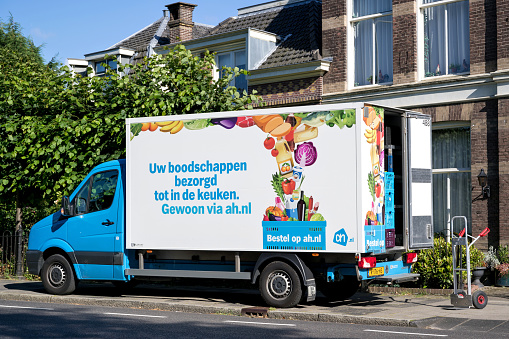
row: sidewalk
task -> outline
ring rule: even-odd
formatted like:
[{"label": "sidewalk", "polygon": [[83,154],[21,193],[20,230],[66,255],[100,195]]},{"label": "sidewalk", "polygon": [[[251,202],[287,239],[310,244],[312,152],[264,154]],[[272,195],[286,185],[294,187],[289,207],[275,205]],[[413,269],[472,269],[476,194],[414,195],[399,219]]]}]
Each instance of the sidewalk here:
[{"label": "sidewalk", "polygon": [[57,296],[46,294],[41,283],[21,280],[0,280],[0,300],[9,300],[58,303],[165,310],[198,313],[226,314],[236,316],[246,315],[264,316],[271,318],[378,325],[405,326],[440,329],[447,330],[460,327],[475,331],[485,331],[497,327],[498,331],[506,329],[509,334],[509,288],[499,287],[488,287],[484,289],[488,296],[488,305],[483,309],[456,309],[451,305],[449,296],[437,295],[402,295],[379,293],[357,293],[352,299],[341,302],[329,303],[323,298],[319,298],[311,304],[306,304],[287,309],[266,308],[257,290],[234,289],[230,288],[182,287],[148,284],[138,286],[128,294],[120,295],[115,287],[109,283],[82,283],[74,294],[66,296]]}]

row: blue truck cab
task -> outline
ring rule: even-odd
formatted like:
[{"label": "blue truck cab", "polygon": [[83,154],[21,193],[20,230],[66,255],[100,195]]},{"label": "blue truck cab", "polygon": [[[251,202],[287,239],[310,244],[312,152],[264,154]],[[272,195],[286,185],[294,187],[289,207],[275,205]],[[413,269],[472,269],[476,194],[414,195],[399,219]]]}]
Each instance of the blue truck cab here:
[{"label": "blue truck cab", "polygon": [[125,280],[124,269],[128,261],[124,250],[125,194],[125,160],[115,160],[96,166],[69,197],[64,197],[62,209],[36,223],[31,229],[26,257],[28,269],[31,274],[40,275],[46,289],[54,293],[71,293],[74,289],[77,281],[89,279],[98,280]]}]

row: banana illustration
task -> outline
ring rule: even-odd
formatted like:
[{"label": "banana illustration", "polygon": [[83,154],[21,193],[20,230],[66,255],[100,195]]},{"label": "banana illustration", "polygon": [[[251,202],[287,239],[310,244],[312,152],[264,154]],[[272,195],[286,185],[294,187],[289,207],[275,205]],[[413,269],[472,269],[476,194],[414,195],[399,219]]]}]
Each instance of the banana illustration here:
[{"label": "banana illustration", "polygon": [[175,134],[179,132],[183,128],[184,124],[182,121],[178,121],[178,123],[171,131],[170,130],[171,134]]},{"label": "banana illustration", "polygon": [[364,135],[366,138],[368,143],[372,143],[376,142],[376,132],[374,130],[370,129],[366,129],[366,133],[365,131]]},{"label": "banana illustration", "polygon": [[173,128],[174,128],[178,125],[180,121],[171,121],[170,124],[164,126],[160,128],[160,131],[163,132],[171,132]]},{"label": "banana illustration", "polygon": [[179,121],[165,121],[163,122],[156,122],[156,125],[160,126],[161,127],[162,127],[174,124]]}]

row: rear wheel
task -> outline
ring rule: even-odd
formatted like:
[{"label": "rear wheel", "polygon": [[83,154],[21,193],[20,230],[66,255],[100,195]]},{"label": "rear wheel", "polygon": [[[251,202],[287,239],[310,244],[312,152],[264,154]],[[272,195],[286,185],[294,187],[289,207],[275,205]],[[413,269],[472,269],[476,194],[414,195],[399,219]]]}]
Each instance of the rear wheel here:
[{"label": "rear wheel", "polygon": [[352,296],[358,291],[360,284],[356,277],[350,276],[345,276],[342,280],[338,282],[322,282],[317,288],[331,301],[342,301],[348,299]]},{"label": "rear wheel", "polygon": [[47,292],[58,295],[71,294],[75,289],[77,284],[72,267],[71,266],[65,257],[59,254],[53,254],[44,263],[42,269],[42,279],[43,285]]},{"label": "rear wheel", "polygon": [[276,261],[267,265],[263,270],[260,277],[259,287],[262,297],[267,304],[274,307],[285,308],[296,306],[301,299],[302,295],[301,281],[298,274],[291,266],[284,262]]}]

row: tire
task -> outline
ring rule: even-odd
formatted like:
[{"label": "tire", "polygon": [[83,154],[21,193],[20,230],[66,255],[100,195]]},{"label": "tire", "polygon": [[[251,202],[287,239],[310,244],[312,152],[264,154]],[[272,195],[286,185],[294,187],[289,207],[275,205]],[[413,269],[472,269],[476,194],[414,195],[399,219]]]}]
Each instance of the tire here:
[{"label": "tire", "polygon": [[488,302],[488,298],[485,292],[480,290],[473,292],[472,300],[473,304],[476,309],[481,309],[485,308]]},{"label": "tire", "polygon": [[267,304],[274,307],[285,308],[296,306],[302,298],[303,293],[302,291],[300,278],[296,271],[291,266],[284,262],[276,261],[267,265],[263,270],[260,277],[259,287],[262,297]]},{"label": "tire", "polygon": [[336,282],[323,282],[319,285],[318,289],[326,296],[328,300],[333,301],[342,301],[348,299],[354,295],[358,290],[360,286],[360,281],[358,281],[356,277],[352,276],[345,276],[342,281]]},{"label": "tire", "polygon": [[48,293],[59,295],[71,294],[75,290],[77,283],[73,269],[65,257],[59,254],[53,254],[44,263],[42,269],[42,276],[41,276],[44,287]]}]

